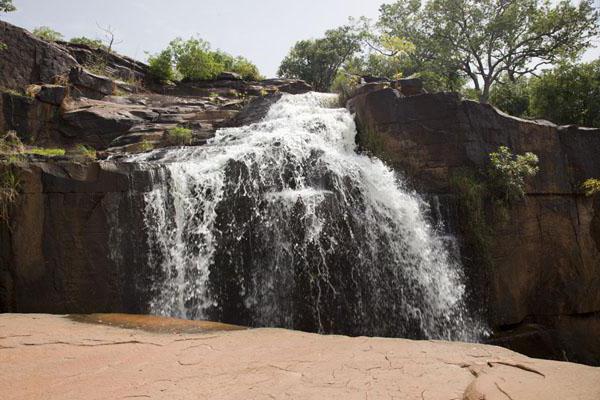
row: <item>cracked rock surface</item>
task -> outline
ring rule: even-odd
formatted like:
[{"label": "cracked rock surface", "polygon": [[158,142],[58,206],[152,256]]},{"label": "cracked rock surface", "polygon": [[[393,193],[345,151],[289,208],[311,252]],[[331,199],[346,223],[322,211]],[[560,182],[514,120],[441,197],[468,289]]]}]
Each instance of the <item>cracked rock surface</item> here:
[{"label": "cracked rock surface", "polygon": [[[118,318],[94,318],[93,324],[74,321],[63,316],[0,314],[0,391],[3,399],[241,399],[449,399],[487,400],[504,399],[600,399],[600,369],[569,363],[533,359],[495,346],[448,342],[317,335],[278,329],[261,329],[218,331],[222,325],[190,331],[189,324],[155,317],[135,317],[136,330],[116,326],[133,326],[118,323]],[[105,320],[113,326],[99,324]],[[175,328],[165,330],[170,324]]]}]

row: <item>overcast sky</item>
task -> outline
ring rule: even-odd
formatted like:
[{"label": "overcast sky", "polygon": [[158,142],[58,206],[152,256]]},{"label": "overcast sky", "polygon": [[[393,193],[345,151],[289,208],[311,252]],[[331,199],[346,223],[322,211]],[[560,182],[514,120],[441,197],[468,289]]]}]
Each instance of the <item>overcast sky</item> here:
[{"label": "overcast sky", "polygon": [[[97,24],[104,26],[110,25],[122,43],[116,46],[116,50],[137,59],[146,60],[146,52],[155,53],[162,49],[175,37],[187,38],[196,35],[209,41],[212,46],[236,55],[242,55],[256,63],[263,74],[269,77],[274,76],[280,62],[297,40],[319,37],[326,30],[346,23],[349,16],[377,18],[379,5],[386,0],[93,0],[13,0],[18,11],[1,16],[7,21],[31,30],[39,26],[48,26],[59,31],[68,39],[75,36],[87,36],[93,38],[103,38],[103,33],[98,29]],[[600,50],[595,49],[584,57],[590,59],[598,57]]]}]

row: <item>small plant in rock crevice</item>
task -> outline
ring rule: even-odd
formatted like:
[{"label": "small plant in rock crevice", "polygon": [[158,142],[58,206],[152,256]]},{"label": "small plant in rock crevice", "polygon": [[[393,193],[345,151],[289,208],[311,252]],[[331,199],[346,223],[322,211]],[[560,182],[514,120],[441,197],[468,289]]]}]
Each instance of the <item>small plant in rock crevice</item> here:
[{"label": "small plant in rock crevice", "polygon": [[586,196],[595,196],[595,195],[600,193],[600,179],[596,179],[590,178],[592,179],[587,179],[581,186]]},{"label": "small plant in rock crevice", "polygon": [[20,180],[11,162],[0,164],[0,224],[5,224],[10,227],[10,210],[11,208],[18,198],[20,185]]},{"label": "small plant in rock crevice", "polygon": [[188,128],[178,126],[168,130],[166,137],[168,144],[175,145],[187,145],[191,144],[192,138],[192,130]]},{"label": "small plant in rock crevice", "polygon": [[81,144],[79,145],[78,145],[76,149],[78,154],[82,156],[87,159],[94,160],[97,158],[96,150],[88,146]]},{"label": "small plant in rock crevice", "polygon": [[510,204],[525,197],[525,179],[534,176],[539,172],[539,160],[536,154],[529,152],[524,154],[514,155],[507,146],[500,146],[496,152],[492,152],[489,156],[490,162],[487,172],[490,188],[495,196],[506,204]]}]

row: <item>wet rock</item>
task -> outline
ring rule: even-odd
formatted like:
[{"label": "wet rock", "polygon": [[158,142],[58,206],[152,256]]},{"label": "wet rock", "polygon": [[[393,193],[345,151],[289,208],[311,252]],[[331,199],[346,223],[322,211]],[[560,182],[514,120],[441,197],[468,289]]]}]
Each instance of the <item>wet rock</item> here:
[{"label": "wet rock", "polygon": [[[580,185],[586,178],[600,176],[600,130],[570,126],[560,127],[546,121],[530,121],[511,117],[488,105],[462,100],[457,94],[441,93],[403,97],[391,88],[358,95],[352,100],[359,132],[357,139],[362,148],[383,159],[403,173],[414,187],[439,199],[448,227],[460,238],[461,252],[475,301],[489,309],[488,322],[499,332],[518,324],[533,323],[542,326],[538,331],[548,334],[557,350],[548,351],[545,356],[600,364],[600,343],[593,341],[593,333],[599,328],[600,296],[600,249],[593,235],[599,213],[594,200],[581,195]],[[464,206],[457,202],[457,193],[451,184],[453,177],[466,170],[476,174],[484,172],[489,160],[489,154],[502,145],[507,146],[515,153],[534,152],[539,158],[540,172],[526,183],[526,199],[507,208],[507,222],[498,221],[491,198],[483,197],[484,225],[485,243],[480,246],[473,239],[473,220],[465,217]],[[585,315],[585,328],[569,328],[560,322],[567,318]],[[541,356],[540,346],[518,349]],[[533,336],[527,343],[534,344],[537,339]]]},{"label": "wet rock", "polygon": [[271,106],[277,102],[282,97],[282,93],[275,93],[269,95],[255,98],[237,114],[233,117],[223,122],[220,126],[223,127],[232,127],[248,125],[253,123],[258,122],[266,116]]}]

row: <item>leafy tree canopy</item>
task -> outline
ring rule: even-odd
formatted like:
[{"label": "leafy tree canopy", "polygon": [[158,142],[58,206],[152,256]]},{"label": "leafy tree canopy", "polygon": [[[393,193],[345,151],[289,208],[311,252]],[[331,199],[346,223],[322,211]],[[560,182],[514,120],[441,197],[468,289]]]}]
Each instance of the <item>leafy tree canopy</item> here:
[{"label": "leafy tree canopy", "polygon": [[593,6],[593,0],[582,0],[577,6],[566,0],[562,0],[553,5],[550,1],[530,0],[432,0],[423,6],[419,0],[408,0],[382,6],[380,19],[377,24],[378,29],[386,35],[401,37],[415,45],[416,50],[410,60],[416,70],[429,71],[451,80],[456,78],[452,72],[471,80],[482,101],[488,102],[492,85],[505,77],[510,80],[533,73],[543,66],[567,59],[573,60],[589,47],[593,37],[598,34],[598,13]]},{"label": "leafy tree canopy", "polygon": [[16,8],[13,4],[13,1],[11,0],[0,0],[0,12],[11,12],[16,10]]},{"label": "leafy tree canopy", "polygon": [[278,71],[279,76],[304,80],[311,84],[317,91],[327,91],[333,82],[340,67],[360,50],[362,35],[350,25],[326,31],[324,38],[309,40],[302,40],[296,43],[282,62]]},{"label": "leafy tree canopy", "polygon": [[185,40],[178,38],[171,42],[166,49],[155,55],[150,56],[148,60],[151,74],[160,81],[169,81],[181,79],[196,80],[204,80],[216,78],[218,74],[225,71],[239,73],[245,80],[257,80],[262,79],[257,67],[244,57],[234,57],[227,53],[219,50],[214,51],[210,49],[210,44],[202,39],[192,38]]}]

